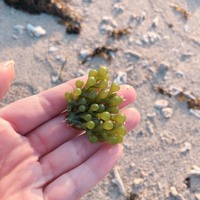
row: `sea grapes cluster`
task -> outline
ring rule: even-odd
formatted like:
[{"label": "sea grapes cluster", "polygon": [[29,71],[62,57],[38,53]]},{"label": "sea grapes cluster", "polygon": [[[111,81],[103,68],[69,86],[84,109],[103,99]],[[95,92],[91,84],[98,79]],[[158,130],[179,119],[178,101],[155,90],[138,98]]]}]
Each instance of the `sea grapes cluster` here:
[{"label": "sea grapes cluster", "polygon": [[119,106],[124,100],[123,97],[118,95],[117,92],[120,88],[119,84],[113,83],[109,85],[109,78],[108,69],[102,65],[98,70],[93,69],[89,71],[88,78],[85,84],[82,80],[77,80],[75,84],[76,86],[73,92],[66,92],[65,96],[67,103],[67,114],[65,118],[65,122],[79,129],[85,130],[88,137],[89,141],[93,143],[106,141],[111,144],[122,143],[123,139],[126,134],[126,129],[124,125],[126,118],[125,114],[120,113]]}]

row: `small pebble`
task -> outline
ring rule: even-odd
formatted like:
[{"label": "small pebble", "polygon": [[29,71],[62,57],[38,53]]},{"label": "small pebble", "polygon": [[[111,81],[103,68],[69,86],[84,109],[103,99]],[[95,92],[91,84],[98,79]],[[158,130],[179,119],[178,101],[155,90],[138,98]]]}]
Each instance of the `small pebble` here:
[{"label": "small pebble", "polygon": [[152,24],[152,28],[157,28],[159,23],[159,17],[157,16],[153,19]]},{"label": "small pebble", "polygon": [[129,50],[128,50],[124,53],[128,56],[126,57],[133,58],[134,60],[138,60],[143,56],[141,54],[135,51]]},{"label": "small pebble", "polygon": [[87,58],[90,54],[91,56],[91,51],[86,49],[82,49],[80,52],[80,55],[82,59],[83,59]]},{"label": "small pebble", "polygon": [[[194,166],[193,164],[192,169],[190,172],[190,176],[193,175],[200,176],[200,167],[195,165]],[[200,177],[199,176],[199,178],[200,178]]]},{"label": "small pebble", "polygon": [[173,113],[173,109],[169,107],[166,107],[162,109],[162,113],[164,116],[164,117],[168,119],[172,117]]},{"label": "small pebble", "polygon": [[131,168],[135,168],[136,166],[137,165],[133,162],[131,162],[130,165]]},{"label": "small pebble", "polygon": [[146,124],[147,131],[152,135],[154,135],[155,131],[154,129],[154,125],[149,121],[147,121]]},{"label": "small pebble", "polygon": [[161,39],[159,35],[156,33],[152,31],[148,32],[148,33],[143,35],[141,40],[143,44],[148,45],[149,45],[153,44]]},{"label": "small pebble", "polygon": [[135,17],[136,20],[138,24],[141,24],[146,18],[146,12],[142,12],[141,15]]},{"label": "small pebble", "polygon": [[200,167],[199,167],[195,165],[191,167],[193,168],[192,169],[189,174],[189,178],[188,176],[189,180],[190,190],[196,193],[200,193]]},{"label": "small pebble", "polygon": [[197,98],[190,92],[192,91],[187,91],[189,90],[185,91],[184,90],[184,94],[187,98],[195,100]]},{"label": "small pebble", "polygon": [[170,188],[170,195],[174,198],[176,199],[174,200],[184,200],[183,196],[178,193],[176,188],[173,186],[171,187]]},{"label": "small pebble", "polygon": [[180,153],[186,153],[190,151],[192,147],[192,146],[189,142],[185,142],[183,147],[180,149]]},{"label": "small pebble", "polygon": [[100,27],[100,31],[104,33],[108,33],[112,32],[114,28],[110,25],[104,24],[103,23]]},{"label": "small pebble", "polygon": [[20,39],[18,38],[20,37],[14,34],[12,34],[12,38],[16,40]]},{"label": "small pebble", "polygon": [[23,34],[23,32],[25,28],[23,25],[16,25],[13,27],[19,34]]},{"label": "small pebble", "polygon": [[169,63],[165,62],[162,62],[159,67],[157,73],[157,75],[163,78],[164,78],[166,74],[169,69]]},{"label": "small pebble", "polygon": [[59,76],[57,75],[52,75],[51,79],[52,81],[52,83],[57,83],[59,80]]},{"label": "small pebble", "polygon": [[59,50],[59,48],[54,46],[52,46],[49,48],[49,52],[55,52]]},{"label": "small pebble", "polygon": [[31,36],[40,37],[46,35],[46,30],[45,30],[40,26],[33,26],[32,24],[28,23],[26,27],[27,30],[30,35]]},{"label": "small pebble", "polygon": [[182,54],[180,58],[180,61],[184,62],[185,61],[189,61],[194,54],[192,53],[184,53],[186,54]]},{"label": "small pebble", "polygon": [[78,69],[77,73],[76,74],[77,77],[86,75],[87,73],[87,72],[81,69]]},{"label": "small pebble", "polygon": [[114,28],[116,28],[118,25],[116,21],[110,17],[104,16],[102,19],[101,24],[106,24],[112,26]]},{"label": "small pebble", "polygon": [[66,60],[66,58],[64,58],[64,57],[60,55],[56,55],[55,58],[57,61],[61,61],[63,64]]},{"label": "small pebble", "polygon": [[127,82],[127,74],[128,73],[124,72],[120,71],[122,72],[118,72],[118,74],[114,81],[116,83],[121,85],[122,84],[126,84]]},{"label": "small pebble", "polygon": [[167,102],[169,101],[162,99],[157,100],[154,104],[154,107],[158,109],[161,109],[167,107],[169,103]]},{"label": "small pebble", "polygon": [[189,32],[189,27],[186,23],[184,26],[184,30],[185,32]]},{"label": "small pebble", "polygon": [[124,8],[121,4],[117,3],[119,4],[116,4],[113,6],[115,14],[120,14],[124,12]]},{"label": "small pebble", "polygon": [[175,86],[171,85],[169,88],[170,93],[172,96],[176,96],[181,92],[183,92],[183,89],[177,86]]},{"label": "small pebble", "polygon": [[156,113],[154,112],[150,113],[147,113],[147,117],[152,120],[153,119],[156,117]]},{"label": "small pebble", "polygon": [[177,78],[184,78],[185,74],[184,76],[184,72],[180,71],[176,71],[175,75],[176,75]]},{"label": "small pebble", "polygon": [[133,181],[134,187],[138,188],[141,187],[144,181],[142,178],[135,178]]}]

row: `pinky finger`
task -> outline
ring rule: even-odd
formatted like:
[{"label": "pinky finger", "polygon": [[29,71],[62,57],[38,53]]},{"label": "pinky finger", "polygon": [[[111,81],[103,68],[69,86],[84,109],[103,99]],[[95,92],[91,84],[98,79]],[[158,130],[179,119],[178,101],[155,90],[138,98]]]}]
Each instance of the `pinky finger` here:
[{"label": "pinky finger", "polygon": [[1,63],[0,64],[0,99],[4,97],[6,93],[9,89],[14,77],[14,62],[12,61],[7,61],[9,62]]},{"label": "pinky finger", "polygon": [[44,200],[63,200],[67,199],[70,200],[74,200],[79,199],[85,194],[101,180],[105,177],[105,176],[112,168],[116,162],[119,158],[122,152],[122,145],[116,145],[112,146],[108,144],[104,144],[92,157],[90,157],[87,161],[83,163],[78,167],[67,173],[59,177],[47,186],[44,190]]}]

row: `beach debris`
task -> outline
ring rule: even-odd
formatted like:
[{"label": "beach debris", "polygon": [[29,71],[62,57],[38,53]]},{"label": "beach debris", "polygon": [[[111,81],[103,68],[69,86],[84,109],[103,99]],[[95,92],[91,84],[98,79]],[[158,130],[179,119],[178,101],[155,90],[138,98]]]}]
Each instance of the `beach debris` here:
[{"label": "beach debris", "polygon": [[28,0],[17,0],[19,1],[13,0],[4,0],[5,3],[10,6],[14,7],[14,8],[22,10],[29,13],[34,14],[46,13],[51,14],[57,16],[66,22],[65,24],[67,27],[66,32],[69,33],[74,33],[79,34],[81,29],[81,19],[69,5],[65,2],[61,0],[51,1],[53,0],[42,0],[38,1]]},{"label": "beach debris", "polygon": [[145,181],[141,178],[135,178],[133,181],[133,185],[135,189],[137,189],[141,188],[144,182]]},{"label": "beach debris", "polygon": [[55,46],[50,46],[49,51],[48,49],[49,53],[55,52],[59,50],[59,48]]},{"label": "beach debris", "polygon": [[62,19],[58,21],[58,23],[66,26],[66,33],[71,34],[80,34],[81,30],[81,27],[79,22],[78,24],[76,20],[74,21],[67,21]]},{"label": "beach debris", "polygon": [[109,36],[113,30],[117,28],[118,24],[117,23],[113,18],[106,16],[104,16],[101,21],[100,24],[100,26],[99,27],[101,32],[103,33],[107,33]]},{"label": "beach debris", "polygon": [[140,198],[138,194],[134,193],[130,193],[130,195],[128,199],[129,200],[139,200],[139,198]]},{"label": "beach debris", "polygon": [[130,50],[126,50],[128,51],[125,51],[125,55],[126,54],[128,58],[131,58],[137,61],[138,60],[143,56],[138,52]]},{"label": "beach debris", "polygon": [[183,146],[180,150],[180,153],[184,154],[190,151],[192,147],[191,143],[187,142],[184,142]]},{"label": "beach debris", "polygon": [[194,99],[190,97],[187,99],[188,108],[191,109],[196,110],[200,110],[200,99]]},{"label": "beach debris", "polygon": [[170,64],[166,62],[162,62],[159,66],[159,67],[157,71],[157,75],[163,78],[164,78],[168,70],[170,65],[168,65]]},{"label": "beach debris", "polygon": [[197,117],[199,120],[200,118],[200,110],[198,110],[190,109],[189,112],[193,115]]},{"label": "beach debris", "polygon": [[124,8],[122,4],[120,3],[116,3],[116,5],[115,3],[113,7],[115,14],[120,14],[124,12]]},{"label": "beach debris", "polygon": [[190,60],[193,55],[194,57],[194,54],[192,53],[183,53],[180,58],[180,62],[181,60],[182,62]]},{"label": "beach debris", "polygon": [[115,53],[119,50],[115,47],[107,46],[101,46],[96,48],[86,57],[85,58],[81,63],[84,64],[90,59],[96,57],[100,57],[110,62],[112,59],[114,55],[114,53]]},{"label": "beach debris", "polygon": [[161,109],[166,107],[170,104],[169,103],[167,100],[163,99],[159,99],[155,101],[157,102],[154,103],[154,107],[157,109]]},{"label": "beach debris", "polygon": [[112,17],[104,16],[102,19],[101,24],[105,24],[109,25],[114,28],[117,28],[118,24],[117,23]]},{"label": "beach debris", "polygon": [[176,97],[179,102],[186,102],[188,107],[188,109],[199,110],[200,110],[200,98],[195,98],[194,95],[193,95],[189,92],[181,92],[176,96],[178,97]]},{"label": "beach debris", "polygon": [[161,111],[164,117],[167,119],[171,118],[173,114],[173,109],[169,107],[166,107],[161,110]]},{"label": "beach debris", "polygon": [[152,120],[156,117],[156,113],[154,112],[150,112],[152,113],[148,113],[146,114],[147,118],[150,118],[148,119]]},{"label": "beach debris", "polygon": [[58,82],[63,80],[62,77],[64,68],[67,62],[67,60],[65,59],[61,66],[58,74],[56,75],[54,75],[51,77],[52,83],[58,83]]},{"label": "beach debris", "polygon": [[160,35],[155,32],[151,31],[147,32],[149,33],[143,35],[141,39],[142,44],[147,45],[151,45],[155,43],[161,39]]},{"label": "beach debris", "polygon": [[23,25],[20,25],[18,24],[13,27],[15,31],[16,30],[19,34],[23,34],[23,32],[25,28]]},{"label": "beach debris", "polygon": [[183,89],[182,88],[177,86],[171,85],[169,88],[169,90],[164,89],[168,92],[170,92],[168,93],[172,95],[169,97],[173,96],[177,96],[179,93],[183,92]]},{"label": "beach debris", "polygon": [[186,33],[188,33],[190,29],[189,25],[187,24],[185,24],[183,28]]},{"label": "beach debris", "polygon": [[177,192],[177,189],[173,186],[171,187],[170,188],[170,196],[174,198],[176,200],[185,200],[183,196]]},{"label": "beach debris", "polygon": [[34,26],[31,24],[29,22],[26,26],[26,28],[30,36],[40,37],[46,35],[46,30],[44,29],[40,26]]},{"label": "beach debris", "polygon": [[116,29],[108,31],[108,36],[114,39],[120,39],[122,37],[131,33],[130,27],[126,27],[128,28]]},{"label": "beach debris", "polygon": [[152,135],[154,135],[155,132],[153,123],[152,123],[149,121],[147,121],[146,124],[146,128],[148,132]]},{"label": "beach debris", "polygon": [[189,16],[189,12],[185,9],[177,5],[171,5],[171,6],[176,12],[181,13],[185,20],[188,20]]},{"label": "beach debris", "polygon": [[82,49],[79,54],[82,59],[86,59],[87,57],[91,55],[91,51],[87,49]]},{"label": "beach debris", "polygon": [[120,193],[120,194],[125,195],[125,189],[124,184],[120,176],[118,169],[118,167],[115,167],[113,170],[114,177],[113,181],[115,185],[116,184]]},{"label": "beach debris", "polygon": [[[195,110],[200,110],[200,98],[196,98],[190,91],[182,91],[184,90],[180,88],[175,86],[171,86],[169,89],[165,89],[159,86],[155,86],[154,89],[157,92],[161,94],[169,96],[169,97],[174,96],[175,96],[178,101],[181,102],[186,102],[188,107],[192,114]],[[194,113],[194,114],[198,116],[199,115],[198,112]]]},{"label": "beach debris", "polygon": [[190,190],[196,193],[199,193],[200,191],[200,167],[195,165],[193,165],[192,168],[187,177],[185,180],[185,183]]},{"label": "beach debris", "polygon": [[157,28],[159,24],[159,17],[157,16],[153,19],[151,27],[153,28]]},{"label": "beach debris", "polygon": [[114,80],[114,82],[120,85],[128,83],[127,82],[127,73],[123,71],[119,71],[117,74],[117,76]]},{"label": "beach debris", "polygon": [[179,78],[184,78],[185,74],[184,76],[184,72],[183,72],[179,70],[175,72],[176,77]]},{"label": "beach debris", "polygon": [[142,24],[143,20],[144,22],[146,18],[146,12],[144,11],[139,15],[133,14],[130,16],[129,23],[131,23],[135,21],[137,24],[138,25]]},{"label": "beach debris", "polygon": [[12,34],[12,38],[16,40],[20,39],[19,38],[19,36],[15,34]]},{"label": "beach debris", "polygon": [[196,199],[194,200],[200,200],[200,193],[195,193],[195,197]]},{"label": "beach debris", "polygon": [[155,86],[154,88],[154,92],[155,91],[163,95],[165,95],[169,97],[173,96],[172,95],[171,92],[167,90],[160,86]]}]

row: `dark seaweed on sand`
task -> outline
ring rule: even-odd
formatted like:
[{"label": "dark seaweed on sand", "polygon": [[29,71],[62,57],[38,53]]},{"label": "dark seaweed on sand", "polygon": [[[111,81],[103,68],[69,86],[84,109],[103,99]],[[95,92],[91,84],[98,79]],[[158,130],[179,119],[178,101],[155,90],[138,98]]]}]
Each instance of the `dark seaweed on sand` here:
[{"label": "dark seaweed on sand", "polygon": [[[71,33],[79,34],[81,29],[81,27],[80,18],[68,4],[68,2],[59,0],[4,0],[4,2],[8,5],[20,10],[22,10],[32,14],[36,14],[45,13],[51,14],[57,16],[67,22],[66,23],[67,28],[66,32]],[[70,28],[67,27],[69,26]],[[74,31],[73,29],[74,26]]]}]

